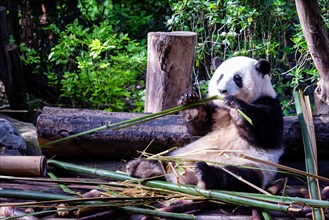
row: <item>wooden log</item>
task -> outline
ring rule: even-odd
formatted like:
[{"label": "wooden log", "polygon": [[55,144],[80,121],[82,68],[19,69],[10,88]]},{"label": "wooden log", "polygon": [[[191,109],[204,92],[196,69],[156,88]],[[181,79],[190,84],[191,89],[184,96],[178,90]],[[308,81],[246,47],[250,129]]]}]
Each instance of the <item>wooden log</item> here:
[{"label": "wooden log", "polygon": [[[299,123],[297,116],[284,117],[284,144],[286,149],[286,153],[283,157],[283,160],[293,161],[299,159],[304,159],[304,150],[302,138],[301,131]],[[318,151],[318,160],[324,159],[328,159],[329,153],[329,115],[323,115],[321,116],[314,116],[314,122],[316,138]]]},{"label": "wooden log", "polygon": [[194,54],[194,50],[196,42],[196,33],[190,32],[150,32],[148,35],[148,57],[146,83],[146,98],[144,111],[155,113],[176,106],[178,100],[183,93],[191,91]]},{"label": "wooden log", "polygon": [[[116,131],[106,130],[92,134],[83,136],[67,141],[43,147],[42,151],[45,156],[50,157],[54,156],[61,157],[77,158],[78,157],[86,159],[93,157],[98,157],[118,159],[137,156],[136,151],[141,151],[147,148],[147,152],[157,153],[175,146],[179,147],[191,141],[197,137],[190,137],[184,122],[182,118],[178,115],[171,115],[124,129]],[[50,141],[95,128],[110,123],[115,123],[120,121],[142,116],[145,114],[127,113],[111,113],[99,111],[45,107],[42,112],[37,121],[37,125],[38,136],[40,144],[44,144]],[[284,124],[284,141],[286,149],[286,155],[282,158],[286,161],[292,161],[303,160],[304,154],[303,146],[299,123],[296,117],[285,117]],[[327,159],[329,155],[329,116],[315,116],[314,119],[318,149],[319,159]]]},{"label": "wooden log", "polygon": [[[120,159],[138,155],[136,151],[144,151],[147,147],[147,152],[155,153],[163,151],[170,147],[179,147],[189,142],[190,140],[184,121],[177,116],[167,116],[138,125],[115,131],[109,129],[87,135],[82,136],[66,141],[51,145],[45,146],[41,148],[44,155],[49,157],[53,156],[74,158],[81,157],[85,159],[94,157],[113,158]],[[41,145],[50,141],[85,131],[105,125],[109,123],[113,124],[128,119],[140,117],[145,114],[131,113],[112,113],[96,110],[70,109],[45,107],[37,120],[37,128],[38,138]]]}]

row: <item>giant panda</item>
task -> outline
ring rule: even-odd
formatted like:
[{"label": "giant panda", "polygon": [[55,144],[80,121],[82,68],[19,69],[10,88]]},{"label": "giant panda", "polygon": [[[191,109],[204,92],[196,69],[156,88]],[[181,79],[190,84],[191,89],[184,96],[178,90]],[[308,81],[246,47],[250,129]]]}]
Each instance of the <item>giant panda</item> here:
[{"label": "giant panda", "polygon": [[[270,64],[265,58],[258,61],[248,57],[239,56],[231,58],[221,63],[215,61],[215,71],[209,83],[208,90],[208,96],[218,95],[221,99],[205,103],[204,105],[188,109],[181,112],[182,117],[186,120],[191,135],[202,136],[195,141],[170,153],[169,156],[176,157],[185,162],[178,167],[185,169],[174,169],[174,165],[168,166],[165,176],[168,181],[180,184],[192,184],[207,189],[217,189],[241,191],[254,191],[249,185],[239,180],[238,176],[259,187],[264,188],[274,177],[276,169],[272,166],[241,158],[242,154],[273,163],[278,163],[280,158],[284,151],[283,146],[283,116],[279,101],[270,81]],[[163,169],[157,161],[151,161],[136,159],[129,162],[126,167],[128,174],[134,177],[146,178],[163,174]],[[194,92],[184,94],[179,103],[184,105],[200,99]],[[251,119],[252,123],[248,122],[238,111],[238,108]]]}]

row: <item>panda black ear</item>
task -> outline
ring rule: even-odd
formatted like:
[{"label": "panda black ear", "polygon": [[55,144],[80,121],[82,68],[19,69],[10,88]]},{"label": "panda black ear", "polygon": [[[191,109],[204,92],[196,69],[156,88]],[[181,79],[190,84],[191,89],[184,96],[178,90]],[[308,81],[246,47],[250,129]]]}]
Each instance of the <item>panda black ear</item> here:
[{"label": "panda black ear", "polygon": [[255,65],[255,67],[258,71],[264,75],[269,74],[270,74],[271,67],[269,62],[268,61],[264,59],[260,59]]},{"label": "panda black ear", "polygon": [[213,58],[212,64],[215,70],[223,63],[223,60],[216,56]]}]

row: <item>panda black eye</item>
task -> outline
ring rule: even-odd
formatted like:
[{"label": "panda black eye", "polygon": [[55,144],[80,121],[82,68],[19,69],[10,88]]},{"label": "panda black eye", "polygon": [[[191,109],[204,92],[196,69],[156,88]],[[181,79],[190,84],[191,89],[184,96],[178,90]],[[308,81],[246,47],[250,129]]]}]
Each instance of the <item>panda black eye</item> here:
[{"label": "panda black eye", "polygon": [[236,85],[240,88],[242,88],[243,84],[242,79],[240,75],[235,75],[233,78],[234,81]]}]

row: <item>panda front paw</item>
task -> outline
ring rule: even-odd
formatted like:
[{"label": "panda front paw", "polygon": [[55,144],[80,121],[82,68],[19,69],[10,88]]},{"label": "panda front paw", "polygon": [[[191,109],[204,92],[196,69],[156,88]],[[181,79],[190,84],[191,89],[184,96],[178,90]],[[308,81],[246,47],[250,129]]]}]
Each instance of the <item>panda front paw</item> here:
[{"label": "panda front paw", "polygon": [[[199,115],[200,108],[191,108],[184,110],[180,112],[180,113],[185,120],[186,122],[190,122],[197,118]],[[185,93],[182,95],[180,100],[179,103],[181,106],[189,104],[194,102],[200,100],[200,99],[197,93],[196,92],[193,92],[189,93]]]},{"label": "panda front paw", "polygon": [[195,102],[200,100],[200,99],[199,95],[195,92],[192,92],[188,93],[184,93],[181,97],[180,102],[179,100],[179,105],[183,105],[181,106]]},{"label": "panda front paw", "polygon": [[240,100],[234,96],[230,95],[228,96],[226,96],[223,101],[223,103],[227,106],[231,108],[240,109],[241,107],[241,100]]},{"label": "panda front paw", "polygon": [[231,117],[235,123],[236,125],[240,126],[244,125],[245,120],[244,119],[238,111],[239,110],[240,110],[245,113],[246,113],[246,110],[245,105],[243,101],[239,99],[234,96],[228,96],[224,98],[224,105],[228,106]]},{"label": "panda front paw", "polygon": [[160,164],[156,161],[151,161],[139,159],[135,159],[130,161],[126,164],[126,171],[129,175],[133,177],[145,179],[146,178],[154,177],[158,176],[162,176],[163,174]]}]

